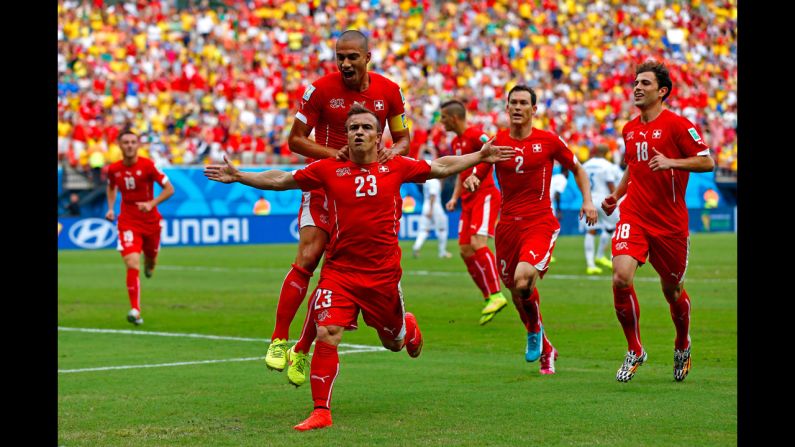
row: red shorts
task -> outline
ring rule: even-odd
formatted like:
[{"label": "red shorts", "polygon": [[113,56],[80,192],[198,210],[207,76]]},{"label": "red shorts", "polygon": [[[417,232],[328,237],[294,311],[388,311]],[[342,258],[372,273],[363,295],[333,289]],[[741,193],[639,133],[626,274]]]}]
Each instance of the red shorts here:
[{"label": "red shorts", "polygon": [[310,306],[315,323],[319,326],[340,326],[348,330],[358,329],[357,322],[360,309],[366,325],[375,328],[381,337],[397,340],[403,339],[406,331],[403,298],[400,286],[401,270],[379,274],[350,272],[341,273],[330,269],[324,268],[317,286],[311,297]]},{"label": "red shorts", "polygon": [[634,258],[642,265],[648,260],[664,282],[680,284],[684,279],[688,263],[690,242],[689,235],[659,235],[647,232],[643,227],[631,219],[622,219],[617,223],[612,242],[612,256],[628,255]]},{"label": "red shorts", "polygon": [[497,220],[500,205],[501,197],[500,191],[495,188],[484,194],[479,194],[471,200],[468,200],[466,204],[462,204],[462,210],[459,222],[459,245],[467,245],[471,244],[471,236],[474,235],[493,237]]},{"label": "red shorts", "polygon": [[119,221],[117,226],[118,228],[118,236],[117,249],[123,257],[133,253],[139,253],[143,250],[145,256],[151,259],[156,257],[160,248],[161,226],[160,222],[153,225],[132,225],[125,222]]},{"label": "red shorts", "polygon": [[327,198],[325,192],[321,189],[303,192],[301,204],[298,215],[299,229],[309,226],[315,226],[330,234],[330,218]]},{"label": "red shorts", "polygon": [[503,216],[496,228],[495,244],[497,261],[503,283],[509,288],[515,288],[514,277],[516,268],[519,262],[526,262],[534,266],[539,272],[542,279],[546,272],[551,258],[560,229],[558,221],[551,213],[531,218],[515,218]]}]

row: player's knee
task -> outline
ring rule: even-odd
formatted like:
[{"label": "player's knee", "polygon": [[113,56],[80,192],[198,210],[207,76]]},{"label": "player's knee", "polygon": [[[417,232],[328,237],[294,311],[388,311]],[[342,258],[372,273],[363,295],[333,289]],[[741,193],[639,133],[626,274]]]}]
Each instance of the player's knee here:
[{"label": "player's knee", "polygon": [[404,343],[404,339],[398,340],[381,338],[382,345],[387,349],[394,352],[399,352],[403,347]]},{"label": "player's knee", "polygon": [[631,287],[633,283],[633,275],[628,272],[620,270],[615,270],[613,273],[613,286],[620,289]]},{"label": "player's knee", "polygon": [[342,336],[343,328],[336,326],[318,326],[317,331],[316,340],[325,343],[330,344],[335,346],[339,345]]},{"label": "player's knee", "polygon": [[460,248],[460,253],[461,257],[465,259],[474,256],[475,252],[475,251],[472,245],[461,245]]},{"label": "player's knee", "polygon": [[674,303],[678,301],[681,296],[683,288],[681,284],[663,284],[662,289],[664,295],[666,299],[669,303]]}]

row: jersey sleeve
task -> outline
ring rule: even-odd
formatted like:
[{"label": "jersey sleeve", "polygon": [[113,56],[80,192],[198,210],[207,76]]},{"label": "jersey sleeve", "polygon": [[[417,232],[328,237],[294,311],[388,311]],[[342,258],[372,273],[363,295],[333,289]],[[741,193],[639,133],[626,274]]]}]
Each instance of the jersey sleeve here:
[{"label": "jersey sleeve", "polygon": [[392,84],[388,90],[387,101],[389,109],[387,121],[391,132],[398,131],[407,130],[408,126],[405,115],[405,99],[401,89],[397,84]]},{"label": "jersey sleeve", "polygon": [[151,179],[162,187],[169,181],[168,177],[159,169],[152,162],[149,166],[150,176]]},{"label": "jersey sleeve", "polygon": [[674,127],[674,141],[681,154],[684,158],[695,156],[704,156],[709,155],[709,147],[698,132],[693,124],[685,118],[681,117],[677,121]]},{"label": "jersey sleeve", "polygon": [[431,166],[424,160],[416,160],[403,156],[399,156],[400,169],[403,175],[403,183],[423,183],[427,180],[431,170]]},{"label": "jersey sleeve", "polygon": [[302,191],[309,191],[320,188],[324,186],[322,179],[324,178],[323,171],[323,167],[326,163],[320,163],[324,160],[318,160],[302,168],[297,170],[292,173],[294,179]]},{"label": "jersey sleeve", "polygon": [[112,167],[111,166],[108,170],[107,175],[107,184],[112,188],[118,188],[119,186],[117,182],[117,177],[113,174],[117,171]]},{"label": "jersey sleeve", "polygon": [[315,127],[319,118],[323,102],[321,97],[322,95],[317,89],[316,85],[312,83],[304,92],[301,98],[298,109],[295,116],[296,119],[302,122],[311,129]]},{"label": "jersey sleeve", "polygon": [[556,142],[556,146],[557,150],[555,150],[553,157],[560,163],[562,167],[566,169],[572,171],[579,162],[574,155],[574,154],[568,147],[564,140],[558,135]]}]

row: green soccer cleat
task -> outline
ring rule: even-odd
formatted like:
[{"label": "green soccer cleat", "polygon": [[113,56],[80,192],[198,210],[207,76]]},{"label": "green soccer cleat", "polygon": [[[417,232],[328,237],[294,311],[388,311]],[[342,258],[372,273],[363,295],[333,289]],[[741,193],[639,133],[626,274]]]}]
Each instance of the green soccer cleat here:
[{"label": "green soccer cleat", "polygon": [[310,365],[309,362],[309,353],[304,353],[296,352],[294,346],[287,351],[287,358],[288,368],[287,372],[288,382],[296,387],[300,386],[306,382],[306,372]]},{"label": "green soccer cleat", "polygon": [[601,257],[595,260],[596,265],[597,264],[601,266],[612,270],[612,261],[609,259],[605,257]]},{"label": "green soccer cleat", "polygon": [[603,271],[601,268],[597,267],[593,266],[595,267],[587,267],[586,272],[589,275],[601,274]]},{"label": "green soccer cleat", "polygon": [[483,308],[479,322],[480,325],[484,325],[493,319],[496,314],[506,307],[507,303],[507,299],[503,296],[501,292],[497,292],[489,297],[484,308]]},{"label": "green soccer cleat", "polygon": [[268,348],[265,359],[266,366],[270,369],[281,372],[285,367],[287,362],[286,358],[287,346],[287,340],[276,338],[271,343]]}]

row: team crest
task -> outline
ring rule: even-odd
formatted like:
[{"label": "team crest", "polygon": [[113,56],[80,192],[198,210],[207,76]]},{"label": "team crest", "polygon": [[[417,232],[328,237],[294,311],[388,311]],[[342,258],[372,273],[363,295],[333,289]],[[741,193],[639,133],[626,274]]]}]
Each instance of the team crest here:
[{"label": "team crest", "polygon": [[374,103],[375,110],[378,111],[384,110],[384,101],[382,100],[375,100]]},{"label": "team crest", "polygon": [[389,168],[387,166],[383,165],[379,165],[378,170],[380,173],[384,173],[389,172]]},{"label": "team crest", "polygon": [[616,245],[616,250],[623,250],[628,249],[628,243],[626,242],[621,242]]},{"label": "team crest", "polygon": [[329,317],[330,315],[330,313],[328,309],[324,310],[318,314],[317,319],[319,321],[323,321]]},{"label": "team crest", "polygon": [[335,98],[330,100],[329,106],[334,109],[339,108],[343,108],[344,106],[344,98]]},{"label": "team crest", "polygon": [[322,214],[321,213],[320,218],[321,223],[326,224],[330,223],[329,222],[329,216],[326,214]]},{"label": "team crest", "polygon": [[351,174],[351,171],[349,167],[345,167],[343,168],[339,168],[336,170],[336,174],[339,178],[340,177]]},{"label": "team crest", "polygon": [[652,134],[652,138],[655,139],[660,139],[662,134],[662,130],[660,129],[655,129]]},{"label": "team crest", "polygon": [[625,137],[626,140],[628,141],[633,139],[634,137],[634,131],[630,131]]},{"label": "team crest", "polygon": [[532,145],[532,149],[533,153],[539,153],[542,151],[542,147],[540,143],[536,143]]},{"label": "team crest", "polygon": [[316,89],[314,85],[310,85],[305,91],[302,97],[304,99],[302,100],[308,101],[315,90]]}]

